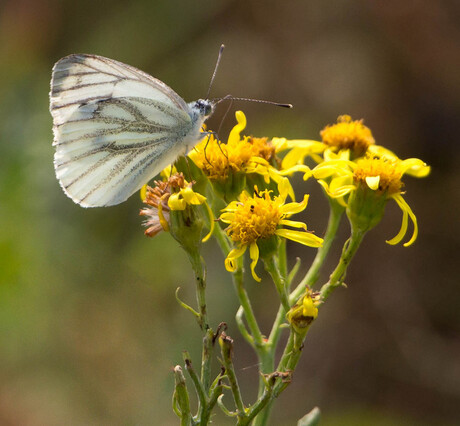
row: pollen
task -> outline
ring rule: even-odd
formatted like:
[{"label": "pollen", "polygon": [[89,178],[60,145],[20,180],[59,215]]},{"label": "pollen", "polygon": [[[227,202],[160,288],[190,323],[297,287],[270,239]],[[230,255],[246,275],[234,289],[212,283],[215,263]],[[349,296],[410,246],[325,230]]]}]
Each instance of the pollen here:
[{"label": "pollen", "polygon": [[260,138],[254,137],[248,137],[248,141],[252,146],[251,148],[253,152],[253,156],[255,156],[263,158],[267,161],[271,161],[271,159],[275,158],[275,148],[274,144],[269,141],[267,137]]},{"label": "pollen", "polygon": [[241,198],[241,201],[237,202],[233,213],[233,217],[229,226],[226,231],[233,241],[238,242],[244,245],[248,245],[260,239],[268,238],[275,234],[283,215],[280,210],[279,203],[270,199],[270,191],[265,190],[251,197],[245,192]]},{"label": "pollen", "polygon": [[363,120],[358,120],[352,121],[352,118],[348,115],[342,115],[338,117],[336,124],[326,126],[320,133],[323,143],[338,150],[349,150],[353,153],[352,157],[356,158],[364,155],[370,145],[374,144],[375,142],[370,129],[363,124]]},{"label": "pollen", "polygon": [[245,171],[252,157],[261,157],[267,160],[271,159],[274,154],[275,149],[266,138],[243,137],[242,139],[229,139],[228,144],[223,144],[218,141],[212,136],[205,140],[197,146],[197,150],[190,156],[203,171],[206,176],[213,180],[226,180],[230,174]]},{"label": "pollen", "polygon": [[403,172],[400,161],[396,159],[391,159],[383,157],[372,156],[368,156],[357,161],[357,166],[354,171],[353,177],[355,182],[359,182],[368,186],[374,190],[378,190],[382,192],[387,192],[388,195],[399,193],[403,185],[401,179]]}]

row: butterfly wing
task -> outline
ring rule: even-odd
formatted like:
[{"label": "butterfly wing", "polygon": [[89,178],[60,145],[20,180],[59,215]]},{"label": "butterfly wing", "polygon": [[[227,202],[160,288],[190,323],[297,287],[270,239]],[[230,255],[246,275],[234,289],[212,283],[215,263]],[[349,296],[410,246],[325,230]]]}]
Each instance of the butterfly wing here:
[{"label": "butterfly wing", "polygon": [[56,175],[65,193],[77,203],[85,207],[93,207],[114,205],[122,202],[181,154],[181,143],[194,127],[187,104],[175,92],[162,82],[135,68],[107,58],[93,55],[71,55],[62,59],[55,64],[51,83],[50,110],[53,118],[54,144],[56,151],[54,160]]}]

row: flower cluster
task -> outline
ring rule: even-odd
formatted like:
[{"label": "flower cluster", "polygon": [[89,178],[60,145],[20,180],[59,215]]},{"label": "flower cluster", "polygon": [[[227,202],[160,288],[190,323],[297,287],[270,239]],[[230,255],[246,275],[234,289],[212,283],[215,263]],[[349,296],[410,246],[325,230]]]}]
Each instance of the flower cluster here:
[{"label": "flower cluster", "polygon": [[[408,217],[412,221],[414,228],[413,234],[405,246],[412,244],[416,239],[418,231],[416,217],[404,199],[402,189],[404,185],[401,179],[405,174],[423,178],[431,170],[423,161],[415,158],[402,160],[389,150],[376,144],[371,131],[361,120],[354,120],[348,115],[339,116],[337,123],[327,126],[320,132],[321,140],[304,139],[300,140],[246,136],[241,134],[247,126],[246,116],[239,110],[236,114],[237,123],[231,131],[226,143],[222,143],[212,132],[206,132],[207,136],[189,153],[189,158],[203,175],[198,179],[207,181],[209,185],[201,186],[201,193],[192,190],[192,183],[187,183],[182,174],[173,175],[163,182],[156,182],[155,188],[148,187],[144,202],[151,207],[142,210],[141,214],[146,216],[146,235],[153,236],[162,230],[169,230],[171,210],[180,211],[188,207],[207,205],[207,220],[212,234],[215,213],[221,222],[227,224],[225,231],[233,247],[228,253],[225,262],[226,270],[235,271],[238,264],[237,260],[249,249],[252,276],[257,281],[261,281],[254,269],[259,259],[275,249],[279,238],[285,238],[313,247],[321,247],[322,239],[308,231],[305,223],[289,220],[290,216],[305,209],[307,205],[308,195],[303,195],[303,202],[295,202],[294,191],[288,178],[295,172],[302,172],[305,180],[313,176],[323,188],[328,197],[334,199],[344,207],[353,227],[366,232],[380,221],[387,201],[393,198],[403,212],[402,226],[399,233],[387,243],[398,244],[404,237],[408,228]],[[218,205],[223,202],[225,207],[213,213],[208,205]],[[317,165],[312,170],[304,163],[309,156]],[[293,202],[286,202],[288,196]]]},{"label": "flower cluster", "polygon": [[[334,290],[343,286],[348,266],[367,232],[379,223],[389,200],[394,200],[402,211],[402,224],[398,235],[387,241],[390,245],[400,243],[406,236],[410,219],[413,225],[413,234],[403,246],[410,246],[417,239],[418,227],[416,216],[403,197],[403,176],[426,177],[431,169],[418,158],[400,159],[391,151],[376,143],[371,131],[361,120],[354,120],[348,115],[341,115],[335,124],[326,126],[320,133],[320,140],[257,137],[244,135],[247,117],[240,110],[236,114],[237,122],[225,142],[203,129],[203,139],[189,154],[164,170],[154,186],[142,188],[141,196],[146,206],[140,214],[145,217],[146,235],[153,237],[162,231],[168,231],[187,253],[195,275],[197,310],[176,297],[180,305],[194,315],[203,333],[203,345],[200,378],[194,371],[187,352],[183,358],[200,400],[198,414],[191,416],[189,397],[181,367],[174,368],[176,383],[172,407],[183,423],[208,424],[213,407],[217,404],[228,416],[237,415],[242,424],[250,424],[255,419],[260,424],[265,424],[273,398],[265,395],[278,395],[288,384],[299,359],[309,329],[318,316],[320,308]],[[231,273],[240,305],[236,317],[238,329],[257,354],[260,375],[258,401],[247,406],[243,403],[232,362],[234,340],[225,333],[223,321],[214,333],[208,317],[205,293],[206,285],[206,270],[200,246],[213,235],[223,252],[225,269]],[[251,281],[262,281],[256,270],[260,259],[276,289],[280,303],[271,331],[267,336],[262,334],[246,290],[244,268],[246,254],[249,253]],[[304,221],[293,220],[292,216],[305,211],[310,197],[304,189],[297,201],[290,177],[296,172],[302,173],[303,179],[320,185],[329,201],[330,215],[324,238],[311,232]],[[345,241],[338,263],[326,282],[317,291],[312,289],[319,277],[345,211],[351,226],[350,237]],[[300,258],[290,271],[286,251],[287,240],[317,249],[316,256],[305,276],[292,289],[300,264]],[[212,379],[211,358],[216,337],[220,344],[223,373]],[[222,401],[224,386],[231,390],[237,411],[227,410]],[[278,364],[274,365],[282,333],[287,329],[290,333]],[[205,228],[210,230],[203,239]]]},{"label": "flower cluster", "polygon": [[[426,177],[431,169],[422,160],[414,158],[403,160],[399,159],[394,153],[381,146],[375,145],[370,130],[359,121],[352,122],[350,117],[346,116],[346,119],[340,118],[338,124],[326,127],[320,134],[329,141],[334,141],[334,152],[325,149],[323,161],[318,164],[312,172],[329,197],[336,199],[347,208],[347,214],[352,225],[364,232],[377,225],[383,215],[385,205],[388,200],[393,199],[401,209],[403,214],[402,226],[399,232],[393,239],[386,241],[390,244],[398,244],[404,237],[408,228],[408,216],[411,220],[414,228],[412,237],[403,246],[410,246],[415,240],[418,233],[418,227],[416,217],[402,195],[402,189],[404,185],[401,179],[405,174],[417,177]],[[348,127],[350,135],[347,139],[345,131]],[[339,134],[344,140],[340,144]]]}]

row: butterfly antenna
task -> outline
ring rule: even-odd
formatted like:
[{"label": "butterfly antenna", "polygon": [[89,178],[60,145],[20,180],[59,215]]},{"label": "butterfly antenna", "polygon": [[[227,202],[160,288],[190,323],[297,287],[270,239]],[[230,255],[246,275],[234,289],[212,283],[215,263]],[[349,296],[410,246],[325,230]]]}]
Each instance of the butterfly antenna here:
[{"label": "butterfly antenna", "polygon": [[230,95],[228,95],[222,98],[215,98],[211,100],[217,105],[222,102],[226,100],[239,101],[244,101],[260,103],[272,105],[287,108],[292,108],[293,106],[292,104],[273,102],[274,101],[262,100],[258,99],[246,98],[234,97]]},{"label": "butterfly antenna", "polygon": [[224,44],[223,43],[220,47],[218,56],[214,70],[208,89],[207,94],[205,99],[209,99],[209,95],[217,72],[224,48],[225,48]]}]

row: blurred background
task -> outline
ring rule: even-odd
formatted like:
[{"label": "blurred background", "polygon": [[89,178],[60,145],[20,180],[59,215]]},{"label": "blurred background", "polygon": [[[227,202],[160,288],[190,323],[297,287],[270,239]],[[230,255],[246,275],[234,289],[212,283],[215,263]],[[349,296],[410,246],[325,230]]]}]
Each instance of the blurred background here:
[{"label": "blurred background", "polygon": [[[384,243],[398,232],[402,213],[390,203],[383,222],[366,237],[347,275],[348,290],[337,290],[322,310],[309,335],[298,371],[273,412],[272,425],[292,425],[317,404],[323,410],[323,425],[448,425],[460,423],[460,307],[458,270],[460,190],[458,120],[460,113],[460,4],[454,0],[321,1],[189,0],[76,1],[66,0],[0,0],[0,425],[178,425],[171,408],[173,385],[172,366],[182,362],[181,350],[188,349],[199,366],[200,332],[192,319],[175,301],[174,290],[180,285],[183,300],[194,301],[193,275],[183,252],[166,233],[150,240],[144,237],[138,210],[142,206],[136,195],[118,207],[84,210],[64,196],[53,173],[52,122],[48,109],[49,82],[54,61],[70,53],[95,53],[131,64],[166,82],[188,102],[205,96],[221,42],[227,45],[211,96],[233,95],[293,103],[293,110],[249,103],[233,105],[244,110],[248,119],[247,135],[318,139],[320,129],[344,113],[364,119],[378,141],[404,158],[417,157],[432,165],[432,174],[424,180],[406,179],[406,199],[419,219],[420,232],[417,242],[409,248]],[[257,371],[252,351],[240,337],[233,321],[238,302],[214,242],[203,248],[209,267],[209,302],[212,325],[225,321],[229,326],[228,333],[235,339],[236,365],[246,402],[254,402]],[[263,330],[267,333],[275,313],[275,291],[268,280],[259,284],[247,281]],[[328,206],[314,182],[306,182],[312,197],[304,219],[319,236],[325,231]],[[336,246],[322,276],[323,283],[336,262],[350,228],[344,220]],[[299,255],[304,273],[314,255],[313,250],[296,245],[288,246],[291,262]],[[220,134],[224,137],[234,124],[233,112],[225,120]],[[207,122],[212,129],[219,127],[225,107]],[[213,424],[230,424],[218,413]]]}]

